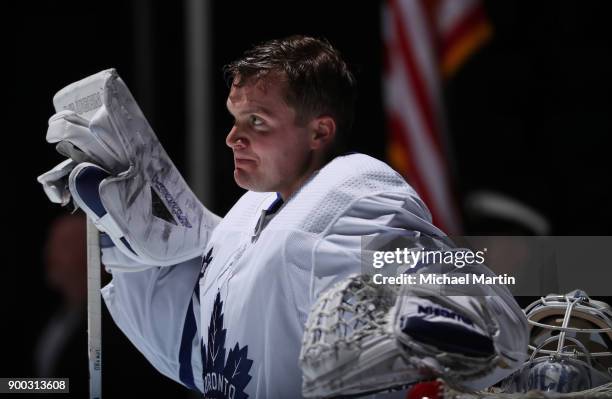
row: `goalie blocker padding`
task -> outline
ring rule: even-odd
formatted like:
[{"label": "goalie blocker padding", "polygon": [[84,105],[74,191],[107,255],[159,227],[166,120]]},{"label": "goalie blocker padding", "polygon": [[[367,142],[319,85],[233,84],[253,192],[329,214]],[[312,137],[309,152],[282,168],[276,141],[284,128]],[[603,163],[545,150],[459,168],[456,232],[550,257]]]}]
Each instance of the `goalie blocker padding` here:
[{"label": "goalie blocker padding", "polygon": [[218,217],[207,210],[192,192],[166,153],[127,87],[113,68],[109,69],[72,84],[59,91],[53,99],[58,114],[50,119],[47,141],[58,144],[58,150],[66,155],[77,154],[92,164],[81,163],[72,170],[68,185],[75,201],[124,254],[140,263],[155,266],[173,265],[201,255],[213,226],[218,222]]}]

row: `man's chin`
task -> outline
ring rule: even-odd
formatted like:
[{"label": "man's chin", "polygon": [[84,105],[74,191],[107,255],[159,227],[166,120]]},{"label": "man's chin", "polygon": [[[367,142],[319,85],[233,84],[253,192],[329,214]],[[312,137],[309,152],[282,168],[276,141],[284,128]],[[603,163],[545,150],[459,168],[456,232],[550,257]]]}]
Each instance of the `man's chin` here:
[{"label": "man's chin", "polygon": [[237,185],[242,188],[246,190],[253,191],[255,191],[253,187],[252,180],[248,174],[243,170],[238,168],[237,168],[235,169],[234,170],[234,179]]},{"label": "man's chin", "polygon": [[268,192],[271,191],[267,189],[261,184],[257,184],[254,180],[250,174],[248,174],[243,170],[236,168],[234,171],[234,179],[237,185],[242,188],[249,191],[258,192]]}]

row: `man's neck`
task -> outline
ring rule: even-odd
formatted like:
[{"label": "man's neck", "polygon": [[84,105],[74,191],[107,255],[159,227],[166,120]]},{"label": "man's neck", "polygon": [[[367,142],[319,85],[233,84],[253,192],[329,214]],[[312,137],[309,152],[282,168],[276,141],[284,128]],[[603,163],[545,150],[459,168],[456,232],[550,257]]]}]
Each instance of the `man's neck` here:
[{"label": "man's neck", "polygon": [[301,175],[292,183],[290,187],[283,189],[277,190],[284,202],[286,202],[308,181],[327,163],[320,159],[318,159],[315,161],[313,160]]}]

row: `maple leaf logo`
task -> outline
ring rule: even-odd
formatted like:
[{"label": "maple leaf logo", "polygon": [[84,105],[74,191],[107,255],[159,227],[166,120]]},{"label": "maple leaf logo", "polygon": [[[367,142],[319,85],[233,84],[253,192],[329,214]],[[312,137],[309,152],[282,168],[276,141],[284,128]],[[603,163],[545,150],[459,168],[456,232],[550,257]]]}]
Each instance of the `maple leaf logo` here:
[{"label": "maple leaf logo", "polygon": [[212,256],[213,248],[214,247],[211,247],[207,254],[203,256],[201,266],[201,270],[198,278],[202,278],[205,272],[213,258]]},{"label": "maple leaf logo", "polygon": [[248,345],[241,348],[237,342],[225,358],[226,349],[225,345],[226,331],[223,327],[223,303],[220,299],[220,295],[218,291],[214,304],[208,331],[208,341],[206,346],[202,338],[201,349],[203,368],[204,394],[206,398],[247,399],[248,395],[243,391],[253,376],[249,374],[253,361],[247,357],[248,353]]}]

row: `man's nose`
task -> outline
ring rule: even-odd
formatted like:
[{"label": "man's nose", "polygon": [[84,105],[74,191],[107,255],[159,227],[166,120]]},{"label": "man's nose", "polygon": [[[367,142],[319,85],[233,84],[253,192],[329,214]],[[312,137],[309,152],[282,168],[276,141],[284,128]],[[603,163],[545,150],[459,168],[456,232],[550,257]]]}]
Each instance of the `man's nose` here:
[{"label": "man's nose", "polygon": [[226,145],[233,149],[241,149],[245,148],[248,142],[247,141],[245,135],[241,133],[240,129],[235,126],[233,126],[226,138]]}]

